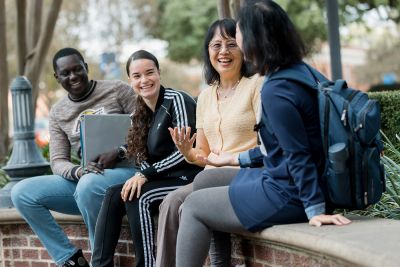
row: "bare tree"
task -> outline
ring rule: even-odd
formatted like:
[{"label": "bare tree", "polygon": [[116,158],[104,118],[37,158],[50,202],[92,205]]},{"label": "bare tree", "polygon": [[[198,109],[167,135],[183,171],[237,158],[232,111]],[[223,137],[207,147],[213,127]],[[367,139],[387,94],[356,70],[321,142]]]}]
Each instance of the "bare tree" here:
[{"label": "bare tree", "polygon": [[[17,38],[18,62],[17,71],[18,75],[24,75],[29,79],[32,85],[33,91],[32,90],[34,108],[35,108],[39,90],[38,84],[44,61],[52,39],[56,22],[62,5],[63,0],[53,0],[47,12],[44,23],[42,25],[43,0],[28,1],[26,0],[16,0],[17,18]],[[0,108],[1,112],[0,117],[0,162],[5,156],[7,152],[9,142],[8,137],[9,126],[8,115],[8,106],[7,102],[8,96],[8,75],[6,35],[5,4],[5,0],[0,0],[0,96]]]},{"label": "bare tree", "polygon": [[230,9],[229,0],[218,0],[217,6],[218,8],[218,14],[219,18],[231,18],[231,14]]},{"label": "bare tree", "polygon": [[[47,12],[46,19],[42,27],[41,19],[38,19],[35,14],[41,15],[43,4],[42,0],[37,1],[30,1],[28,16],[25,15],[26,10],[16,10],[20,13],[23,13],[28,20],[26,22],[31,28],[32,31],[26,31],[26,27],[18,26],[18,43],[24,42],[30,46],[26,46],[26,52],[19,50],[19,61],[24,63],[23,73],[19,74],[26,76],[32,85],[32,93],[34,108],[36,107],[36,100],[39,94],[38,84],[44,61],[52,39],[59,12],[61,8],[62,0],[53,0],[53,1]],[[26,4],[26,0],[17,0],[17,2],[25,2],[25,4],[21,4],[17,5],[17,9],[22,8],[26,9]],[[26,58],[21,59],[22,55]],[[18,19],[24,20],[18,16]]]},{"label": "bare tree", "polygon": [[219,18],[232,18],[236,19],[238,14],[238,12],[241,6],[244,4],[245,0],[218,0],[217,5]]},{"label": "bare tree", "polygon": [[6,30],[5,7],[5,0],[0,0],[0,164],[6,155],[8,150],[9,140],[8,134],[9,128],[8,100],[8,76],[7,53]]}]

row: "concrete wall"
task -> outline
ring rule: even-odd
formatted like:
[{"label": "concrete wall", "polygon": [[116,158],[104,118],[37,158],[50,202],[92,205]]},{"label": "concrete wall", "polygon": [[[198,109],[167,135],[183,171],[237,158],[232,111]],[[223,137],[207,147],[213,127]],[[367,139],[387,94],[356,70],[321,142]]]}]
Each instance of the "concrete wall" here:
[{"label": "concrete wall", "polygon": [[[351,225],[342,227],[334,226],[312,227],[305,223],[275,226],[258,233],[245,235],[232,235],[232,266],[241,267],[315,266],[332,267],[352,266],[391,267],[399,266],[400,258],[400,221],[359,217],[354,217]],[[46,251],[41,244],[37,237],[14,209],[0,209],[0,267],[46,267],[55,266]],[[80,216],[69,216],[55,213],[54,215],[69,237],[76,246],[82,248],[86,257],[90,259],[89,243],[86,229]],[[134,265],[134,251],[128,227],[124,225],[115,256],[115,266],[129,267]],[[207,260],[205,266],[209,265]]]}]

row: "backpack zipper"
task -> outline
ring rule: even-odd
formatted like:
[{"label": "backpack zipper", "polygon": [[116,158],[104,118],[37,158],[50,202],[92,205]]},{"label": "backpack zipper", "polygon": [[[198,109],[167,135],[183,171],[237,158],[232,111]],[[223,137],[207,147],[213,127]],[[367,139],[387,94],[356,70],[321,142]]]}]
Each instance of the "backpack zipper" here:
[{"label": "backpack zipper", "polygon": [[342,121],[344,126],[346,126],[347,125],[346,118],[347,109],[344,109],[341,116],[341,121]]},{"label": "backpack zipper", "polygon": [[357,132],[364,127],[366,119],[366,116],[367,114],[371,109],[373,105],[376,101],[374,100],[370,100],[367,106],[364,110],[362,114],[361,113],[362,120],[359,124],[354,130],[356,132]]}]

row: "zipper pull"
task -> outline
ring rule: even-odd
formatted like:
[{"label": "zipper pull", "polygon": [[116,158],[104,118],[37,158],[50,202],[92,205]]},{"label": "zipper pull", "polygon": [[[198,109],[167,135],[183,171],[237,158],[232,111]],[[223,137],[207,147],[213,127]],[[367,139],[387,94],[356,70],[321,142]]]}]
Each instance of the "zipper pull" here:
[{"label": "zipper pull", "polygon": [[361,122],[354,130],[354,132],[356,132],[363,128],[363,124]]},{"label": "zipper pull", "polygon": [[346,124],[346,114],[347,110],[345,109],[344,109],[341,116],[341,121],[342,121],[344,126],[346,126],[347,122]]}]

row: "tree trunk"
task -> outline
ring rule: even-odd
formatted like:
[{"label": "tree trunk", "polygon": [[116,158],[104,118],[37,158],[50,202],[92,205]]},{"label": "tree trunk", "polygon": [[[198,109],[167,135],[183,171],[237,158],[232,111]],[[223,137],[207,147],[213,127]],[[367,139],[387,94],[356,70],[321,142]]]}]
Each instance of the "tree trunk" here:
[{"label": "tree trunk", "polygon": [[36,102],[38,95],[39,90],[38,85],[39,80],[45,58],[53,36],[55,26],[62,3],[62,0],[53,0],[51,7],[49,9],[46,20],[44,26],[41,31],[36,45],[30,57],[27,59],[25,71],[25,76],[28,78],[32,85],[32,89],[33,103],[34,110],[36,110]]},{"label": "tree trunk", "polygon": [[9,128],[9,123],[8,100],[8,76],[7,53],[6,30],[5,7],[5,0],[0,0],[0,165],[4,160],[7,155],[9,143],[9,134],[8,136]]},{"label": "tree trunk", "polygon": [[220,19],[225,18],[232,18],[237,19],[240,8],[242,6],[246,3],[246,0],[218,0],[217,5],[218,10],[218,14]]},{"label": "tree trunk", "polygon": [[230,6],[232,13],[232,17],[235,19],[237,19],[241,4],[241,2],[243,2],[243,0],[241,1],[242,0],[231,0]]},{"label": "tree trunk", "polygon": [[220,19],[227,18],[231,18],[230,6],[229,2],[231,2],[228,0],[218,0],[217,6],[218,8],[218,14]]},{"label": "tree trunk", "polygon": [[26,0],[16,0],[17,16],[17,36],[18,58],[18,73],[19,75],[23,75],[25,67],[26,59],[26,53],[27,49],[26,44],[27,44],[26,35]]},{"label": "tree trunk", "polygon": [[28,52],[27,58],[33,56],[33,50],[36,45],[41,31],[42,21],[42,16],[43,0],[37,0],[33,1],[29,1],[28,3],[27,26],[27,54]]}]

